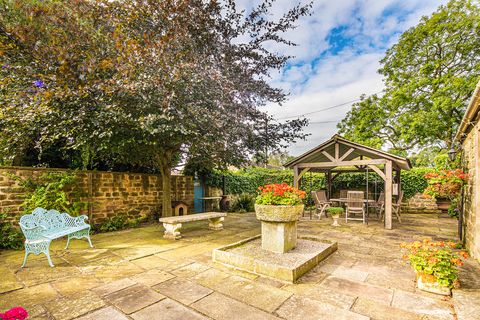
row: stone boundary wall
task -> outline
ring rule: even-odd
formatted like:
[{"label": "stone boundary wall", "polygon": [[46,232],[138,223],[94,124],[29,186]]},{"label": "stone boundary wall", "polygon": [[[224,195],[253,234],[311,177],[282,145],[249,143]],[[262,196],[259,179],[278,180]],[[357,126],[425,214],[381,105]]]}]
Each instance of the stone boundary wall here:
[{"label": "stone boundary wall", "polygon": [[[163,193],[163,189],[161,176],[152,174],[92,171],[78,171],[79,185],[85,196],[82,200],[93,204],[83,213],[89,216],[90,223],[97,224],[113,216],[122,215],[132,218],[146,218],[159,217],[161,213],[161,204]],[[18,182],[8,176],[12,174],[23,178],[36,177],[47,171],[55,172],[68,171],[64,169],[52,169],[21,167],[0,167],[0,211],[8,211],[14,218],[22,214],[21,206],[25,192],[19,187]],[[193,177],[177,175],[173,175],[171,184],[172,190],[172,200],[184,201],[189,206],[189,213],[193,211],[194,194]]]},{"label": "stone boundary wall", "polygon": [[409,199],[403,202],[402,207],[402,212],[409,213],[428,213],[435,214],[440,212],[436,203],[435,199],[428,197],[421,193],[418,193]]}]

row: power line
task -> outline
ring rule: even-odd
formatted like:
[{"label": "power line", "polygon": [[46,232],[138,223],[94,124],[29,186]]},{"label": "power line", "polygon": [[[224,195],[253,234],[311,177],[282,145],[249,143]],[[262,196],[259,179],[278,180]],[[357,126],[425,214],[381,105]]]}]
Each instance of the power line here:
[{"label": "power line", "polygon": [[[297,118],[308,115],[324,111],[340,107],[362,100],[363,99],[359,98],[354,100],[331,106],[317,110],[301,114],[292,116],[284,117],[276,119],[277,120],[282,120],[294,118]],[[371,94],[372,95],[378,94],[382,92],[383,91],[381,91]]]}]

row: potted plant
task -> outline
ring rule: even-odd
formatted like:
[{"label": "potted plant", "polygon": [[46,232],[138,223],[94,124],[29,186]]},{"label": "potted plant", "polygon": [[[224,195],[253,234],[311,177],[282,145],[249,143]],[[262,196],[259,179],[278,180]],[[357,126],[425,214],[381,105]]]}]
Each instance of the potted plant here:
[{"label": "potted plant", "polygon": [[450,295],[452,287],[459,287],[458,272],[458,268],[464,265],[463,259],[469,258],[466,252],[455,250],[457,244],[451,241],[446,242],[442,241],[432,242],[427,239],[420,241],[416,241],[412,243],[402,243],[401,246],[405,252],[403,258],[408,261],[415,271],[417,276],[417,287],[425,291],[443,295]]},{"label": "potted plant", "polygon": [[305,197],[306,193],[285,183],[280,184],[270,184],[260,187],[255,203],[255,210],[257,219],[261,221],[262,229],[262,248],[277,253],[284,253],[292,249],[296,246],[297,234],[297,221],[303,212],[304,208],[303,200]]},{"label": "potted plant", "polygon": [[468,175],[460,169],[455,169],[451,170],[443,170],[436,172],[427,173],[425,177],[429,186],[425,189],[424,194],[436,199],[438,208],[445,212],[449,212],[450,215],[454,216],[458,215],[458,205],[461,192],[463,186],[468,179]]},{"label": "potted plant", "polygon": [[338,223],[339,216],[344,213],[344,209],[341,207],[330,207],[326,209],[327,213],[329,213],[332,217],[334,221],[332,225],[333,226],[340,226]]}]

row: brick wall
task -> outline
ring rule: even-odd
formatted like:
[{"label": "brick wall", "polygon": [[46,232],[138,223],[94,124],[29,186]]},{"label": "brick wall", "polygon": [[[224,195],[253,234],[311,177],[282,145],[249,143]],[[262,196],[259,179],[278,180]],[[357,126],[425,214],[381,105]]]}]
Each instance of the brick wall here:
[{"label": "brick wall", "polygon": [[[85,214],[89,215],[92,223],[96,224],[116,215],[125,215],[131,218],[148,218],[156,215],[161,216],[161,203],[163,192],[161,176],[150,174],[89,171],[79,171],[79,186],[86,195],[83,200],[93,203]],[[50,169],[15,167],[0,167],[0,210],[7,210],[14,216],[18,216],[22,211],[21,205],[23,201],[22,196],[24,192],[9,175],[13,174],[24,178],[29,177],[37,177],[46,171],[63,171],[59,169]],[[193,178],[189,176],[173,175],[172,180],[172,200],[184,201],[189,207],[189,211],[193,213]]]}]

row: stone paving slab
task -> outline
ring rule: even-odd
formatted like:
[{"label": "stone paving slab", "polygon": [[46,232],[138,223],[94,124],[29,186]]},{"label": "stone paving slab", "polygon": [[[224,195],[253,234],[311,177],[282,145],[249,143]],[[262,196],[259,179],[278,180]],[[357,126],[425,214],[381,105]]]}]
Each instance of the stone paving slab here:
[{"label": "stone paving slab", "polygon": [[213,319],[218,320],[231,320],[235,319],[250,320],[279,320],[279,318],[273,315],[226,296],[216,292],[196,302],[192,306],[193,308]]},{"label": "stone paving slab", "polygon": [[199,263],[195,262],[193,263],[192,263],[177,269],[171,271],[171,273],[177,276],[182,277],[188,278],[193,277],[198,274],[210,268],[209,266]]},{"label": "stone paving slab", "polygon": [[0,293],[3,293],[19,289],[21,289],[23,286],[17,279],[14,274],[4,267],[0,267],[0,274],[2,275],[2,279],[0,282]]},{"label": "stone paving slab", "polygon": [[148,287],[141,285],[135,285],[113,293],[104,297],[105,300],[114,305],[119,309],[126,314],[130,314],[154,303],[166,297]]},{"label": "stone paving slab", "polygon": [[480,289],[466,289],[468,290],[460,289],[453,289],[453,299],[455,303],[455,308],[459,320],[480,319]]},{"label": "stone paving slab", "polygon": [[46,308],[51,315],[57,320],[70,320],[94,310],[103,307],[105,304],[100,298],[91,292],[87,291],[85,292],[81,292],[74,295],[62,297],[62,298],[49,302],[45,304]]},{"label": "stone paving slab", "polygon": [[353,306],[352,311],[369,317],[373,319],[380,320],[418,320],[420,319],[425,320],[435,320],[439,318],[433,316],[423,315],[405,310],[389,306],[382,304],[370,299],[358,298]]},{"label": "stone paving slab", "polygon": [[231,276],[223,283],[217,287],[215,287],[215,290],[223,294],[268,312],[272,312],[278,308],[283,302],[289,298],[292,294],[286,291],[272,287],[237,276]]},{"label": "stone paving slab", "polygon": [[182,304],[189,305],[194,302],[204,297],[213,292],[211,289],[205,287],[190,281],[182,279],[176,278],[162,283],[153,287],[157,291],[166,296],[182,303]]},{"label": "stone paving slab", "polygon": [[51,283],[56,290],[61,294],[65,296],[73,294],[77,292],[82,292],[101,285],[104,283],[94,277],[90,276],[79,275],[81,276],[76,276],[69,278],[64,278]]},{"label": "stone paving slab", "polygon": [[332,290],[346,294],[369,298],[388,305],[391,302],[393,294],[393,290],[392,290],[378,286],[376,286],[366,283],[352,281],[340,278],[333,277],[329,277],[322,282],[321,281],[321,286],[325,287]]},{"label": "stone paving slab", "polygon": [[86,315],[83,316],[79,318],[76,319],[80,320],[129,320],[129,318],[119,311],[113,307],[112,306],[108,306],[108,307],[103,308]]},{"label": "stone paving slab", "polygon": [[131,277],[131,279],[138,283],[145,284],[143,285],[150,286],[154,286],[165,281],[166,281],[176,277],[175,276],[167,272],[157,269],[153,269],[146,272],[141,273]]},{"label": "stone paving slab", "polygon": [[208,318],[192,310],[173,300],[167,298],[157,303],[150,306],[131,315],[134,320],[171,320],[175,319],[182,320],[207,320]]},{"label": "stone paving slab", "polygon": [[92,291],[101,296],[103,296],[119,291],[136,284],[136,282],[128,278],[124,278],[119,280],[111,282],[110,282],[104,285],[96,287],[97,288],[92,289]]},{"label": "stone paving slab", "polygon": [[294,295],[281,306],[276,312],[281,318],[292,320],[316,320],[320,319],[325,320],[336,320],[340,319],[345,320],[368,320],[368,317],[353,312],[338,308],[325,302],[319,303],[319,301],[303,297],[296,296]]},{"label": "stone paving slab", "polygon": [[408,311],[415,310],[416,313],[434,316],[441,319],[453,319],[453,311],[446,302],[439,299],[435,299],[407,292],[400,290],[395,290],[395,292],[391,306]]},{"label": "stone paving slab", "polygon": [[164,267],[170,264],[172,262],[163,259],[155,255],[150,255],[152,256],[148,256],[133,260],[129,261],[132,263],[142,268],[147,270]]},{"label": "stone paving slab", "polygon": [[55,299],[58,295],[57,291],[50,284],[42,284],[14,291],[1,295],[0,296],[0,310],[7,310],[11,308],[15,307],[19,305],[27,307],[28,306],[32,306],[43,303],[43,302]]}]

